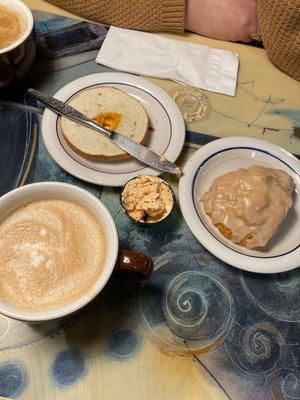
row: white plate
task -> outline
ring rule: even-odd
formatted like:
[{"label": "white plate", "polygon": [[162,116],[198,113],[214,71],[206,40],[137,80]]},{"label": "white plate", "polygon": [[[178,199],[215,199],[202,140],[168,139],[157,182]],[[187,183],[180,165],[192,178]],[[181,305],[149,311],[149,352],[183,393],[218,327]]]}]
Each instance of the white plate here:
[{"label": "white plate", "polygon": [[[300,266],[300,161],[288,152],[274,145],[261,140],[241,137],[233,137],[216,140],[202,147],[192,156],[186,164],[179,185],[179,196],[182,213],[189,227],[197,239],[213,254],[232,266],[249,271],[261,273],[274,273],[286,271]],[[295,183],[294,204],[285,220],[281,225],[267,247],[264,251],[248,250],[231,242],[222,236],[217,229],[211,223],[209,218],[205,213],[198,198],[208,190],[214,179],[226,173],[244,167],[248,167],[256,164],[281,169],[288,173],[293,178]]]},{"label": "white plate", "polygon": [[[66,101],[79,92],[90,87],[101,86],[108,86],[118,88],[139,100],[146,110],[149,118],[149,126],[155,130],[149,134],[146,145],[173,162],[177,159],[183,147],[185,138],[185,125],[181,114],[176,104],[167,93],[154,84],[134,75],[119,73],[96,73],[75,80],[60,89],[54,96],[58,100]],[[100,185],[113,186],[121,186],[140,173],[158,175],[162,172],[152,169],[133,159],[125,161],[92,161],[78,155],[67,145],[61,133],[58,115],[49,110],[45,110],[42,122],[42,134],[45,145],[52,158],[65,170],[71,174],[83,180]]]}]

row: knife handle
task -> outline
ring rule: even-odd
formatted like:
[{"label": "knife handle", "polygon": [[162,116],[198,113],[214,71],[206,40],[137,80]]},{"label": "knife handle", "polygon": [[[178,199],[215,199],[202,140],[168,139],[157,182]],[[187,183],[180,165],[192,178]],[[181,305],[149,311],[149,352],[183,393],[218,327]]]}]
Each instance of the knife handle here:
[{"label": "knife handle", "polygon": [[102,127],[86,116],[67,104],[46,94],[34,89],[30,88],[27,92],[30,96],[34,98],[44,105],[49,109],[65,117],[74,121],[82,124],[89,128],[93,129],[109,137],[112,135],[112,132]]},{"label": "knife handle", "polygon": [[66,115],[66,113],[69,117],[73,117],[74,119],[78,119],[88,121],[90,119],[83,114],[71,107],[65,103],[46,94],[34,89],[30,88],[29,90],[28,88],[28,94],[43,104],[48,108],[62,115]]}]

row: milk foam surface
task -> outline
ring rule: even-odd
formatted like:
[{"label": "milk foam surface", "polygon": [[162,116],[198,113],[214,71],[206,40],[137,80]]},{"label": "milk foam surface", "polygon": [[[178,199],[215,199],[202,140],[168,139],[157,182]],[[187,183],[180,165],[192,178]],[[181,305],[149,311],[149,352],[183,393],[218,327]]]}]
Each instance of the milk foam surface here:
[{"label": "milk foam surface", "polygon": [[15,42],[22,36],[25,31],[26,27],[25,28],[25,23],[22,16],[17,12],[5,6],[0,4],[0,49],[4,48],[9,46]]},{"label": "milk foam surface", "polygon": [[50,199],[33,202],[12,212],[0,224],[0,298],[4,299],[16,306],[27,309],[35,310],[50,309],[73,302],[86,293],[93,285],[100,275],[104,265],[106,254],[106,239],[102,226],[94,215],[84,207],[73,202],[56,199]]}]

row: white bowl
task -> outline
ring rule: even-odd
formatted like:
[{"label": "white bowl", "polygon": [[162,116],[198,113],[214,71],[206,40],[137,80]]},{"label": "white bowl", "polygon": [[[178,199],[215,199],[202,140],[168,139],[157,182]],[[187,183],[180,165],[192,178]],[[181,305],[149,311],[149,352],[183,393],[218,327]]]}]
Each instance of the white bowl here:
[{"label": "white bowl", "polygon": [[27,185],[13,190],[0,198],[0,221],[4,219],[8,214],[19,207],[34,201],[53,198],[67,200],[75,202],[85,207],[92,212],[101,223],[105,233],[107,241],[107,255],[103,269],[97,280],[91,289],[83,296],[77,300],[67,305],[50,310],[34,311],[19,308],[0,298],[0,313],[17,319],[34,322],[42,322],[60,318],[78,310],[91,301],[102,289],[110,278],[115,265],[118,253],[118,237],[116,227],[112,216],[102,202],[89,192],[79,187],[70,184],[54,182],[41,182]]},{"label": "white bowl", "polygon": [[[300,161],[288,152],[274,145],[261,140],[241,137],[234,137],[216,140],[198,150],[186,163],[179,185],[179,196],[182,213],[189,227],[200,243],[216,256],[227,263],[238,268],[254,272],[267,273],[283,272],[298,267],[300,263],[300,166]],[[262,251],[246,249],[227,240],[211,223],[210,219],[205,213],[198,198],[208,190],[211,184],[217,177],[240,168],[245,168],[256,164],[283,170],[293,178],[295,183],[294,204],[284,221],[266,248]]]}]

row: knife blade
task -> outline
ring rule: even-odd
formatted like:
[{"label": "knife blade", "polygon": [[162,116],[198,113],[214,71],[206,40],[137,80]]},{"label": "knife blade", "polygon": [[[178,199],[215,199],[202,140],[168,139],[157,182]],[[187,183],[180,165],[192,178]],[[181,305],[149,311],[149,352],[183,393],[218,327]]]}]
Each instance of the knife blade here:
[{"label": "knife blade", "polygon": [[160,155],[148,148],[115,131],[111,131],[101,126],[86,116],[67,104],[44,93],[31,88],[27,92],[29,95],[37,100],[47,108],[67,118],[96,131],[99,133],[103,134],[117,145],[135,158],[143,163],[148,165],[155,169],[173,174],[177,174],[181,173],[180,167],[166,159],[164,156]]}]

